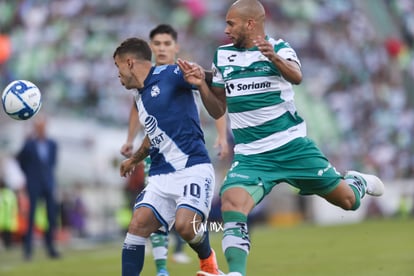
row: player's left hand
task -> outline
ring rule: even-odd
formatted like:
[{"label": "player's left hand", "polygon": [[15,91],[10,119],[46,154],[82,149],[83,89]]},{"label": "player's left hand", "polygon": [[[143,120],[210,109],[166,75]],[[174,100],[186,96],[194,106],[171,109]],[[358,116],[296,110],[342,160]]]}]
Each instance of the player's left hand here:
[{"label": "player's left hand", "polygon": [[219,136],[216,139],[214,146],[215,149],[216,147],[219,151],[218,155],[220,160],[224,160],[225,159],[229,156],[230,152],[230,148],[227,140],[225,136],[224,138]]},{"label": "player's left hand", "polygon": [[254,40],[253,41],[254,43],[265,57],[266,57],[270,60],[272,60],[272,59],[276,53],[275,52],[273,47],[271,43],[264,38],[260,36],[259,36]]},{"label": "player's left hand", "polygon": [[177,63],[178,65],[183,74],[185,80],[189,83],[196,86],[200,86],[205,79],[205,73],[203,68],[199,65],[195,63],[191,63],[185,60],[179,59],[178,58]]}]

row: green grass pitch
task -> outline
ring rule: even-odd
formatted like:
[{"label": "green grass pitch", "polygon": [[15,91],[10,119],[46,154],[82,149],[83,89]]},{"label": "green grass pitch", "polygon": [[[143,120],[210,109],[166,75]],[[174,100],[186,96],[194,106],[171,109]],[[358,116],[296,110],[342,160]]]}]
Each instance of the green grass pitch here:
[{"label": "green grass pitch", "polygon": [[[410,276],[414,275],[414,220],[387,219],[367,221],[362,223],[333,226],[325,226],[303,225],[287,228],[280,228],[258,227],[251,229],[252,248],[248,263],[248,275],[256,276],[267,275],[300,276],[304,275],[321,276]],[[38,276],[61,275],[73,276],[90,275],[99,276],[120,275],[120,259],[122,236],[118,242],[100,244],[91,248],[82,250],[73,248],[69,245],[61,248],[64,255],[62,260],[50,260],[46,258],[43,248],[38,247],[32,262],[27,263],[22,261],[20,248],[13,249],[9,252],[0,251],[0,276]],[[193,262],[187,265],[168,263],[170,275],[175,276],[195,275],[198,268],[198,262],[190,248],[186,247],[187,252],[193,257]],[[221,233],[211,233],[211,242],[216,251],[219,264],[225,273],[227,268],[221,248]],[[155,271],[151,253],[146,258],[144,269],[141,275],[155,276]]]}]

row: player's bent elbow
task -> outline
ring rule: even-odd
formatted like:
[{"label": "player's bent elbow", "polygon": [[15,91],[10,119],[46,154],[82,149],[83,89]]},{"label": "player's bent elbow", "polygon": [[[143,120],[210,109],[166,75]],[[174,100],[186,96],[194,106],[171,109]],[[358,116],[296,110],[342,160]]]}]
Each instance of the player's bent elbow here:
[{"label": "player's bent elbow", "polygon": [[300,74],[293,76],[290,81],[291,83],[295,85],[299,85],[302,81],[302,79],[303,79],[301,74]]},{"label": "player's bent elbow", "polygon": [[303,81],[301,80],[296,80],[292,82],[292,84],[297,85],[298,85]]},{"label": "player's bent elbow", "polygon": [[209,115],[216,120],[221,118],[225,113],[225,109],[224,111],[220,109],[221,110],[208,111]]}]

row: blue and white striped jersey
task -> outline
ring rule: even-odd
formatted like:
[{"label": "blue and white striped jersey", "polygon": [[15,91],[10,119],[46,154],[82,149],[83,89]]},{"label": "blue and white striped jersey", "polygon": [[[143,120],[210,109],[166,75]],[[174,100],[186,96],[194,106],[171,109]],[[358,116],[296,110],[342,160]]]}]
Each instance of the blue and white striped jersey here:
[{"label": "blue and white striped jersey", "polygon": [[151,142],[150,154],[151,160],[151,164],[149,172],[149,176],[169,173],[198,164],[207,163],[211,163],[205,144],[204,135],[200,126],[200,121],[197,107],[192,90],[192,86],[184,80],[182,73],[177,65],[153,66],[150,72],[144,83],[144,87],[138,91],[135,98],[139,115],[139,119],[144,128]]}]

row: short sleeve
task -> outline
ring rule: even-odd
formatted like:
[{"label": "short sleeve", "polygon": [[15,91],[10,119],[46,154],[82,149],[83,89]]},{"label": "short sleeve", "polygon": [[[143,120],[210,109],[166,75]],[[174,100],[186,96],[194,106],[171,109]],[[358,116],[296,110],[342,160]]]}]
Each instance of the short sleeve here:
[{"label": "short sleeve", "polygon": [[283,42],[276,45],[275,46],[275,52],[283,58],[287,60],[291,60],[297,62],[300,67],[301,65],[300,61],[294,49],[290,47],[289,43],[285,42]]},{"label": "short sleeve", "polygon": [[215,64],[216,63],[212,63],[212,72],[213,76],[212,83],[213,86],[224,87],[224,81],[222,73],[219,70]]}]

